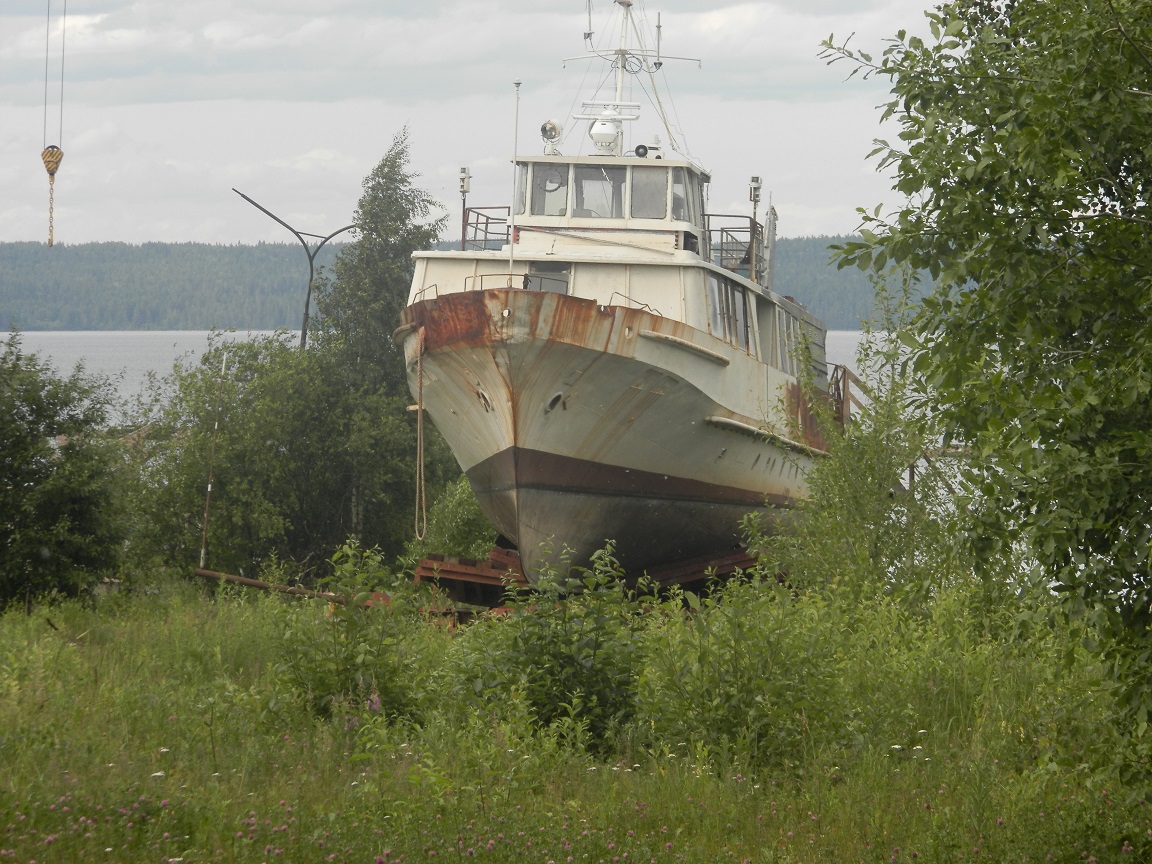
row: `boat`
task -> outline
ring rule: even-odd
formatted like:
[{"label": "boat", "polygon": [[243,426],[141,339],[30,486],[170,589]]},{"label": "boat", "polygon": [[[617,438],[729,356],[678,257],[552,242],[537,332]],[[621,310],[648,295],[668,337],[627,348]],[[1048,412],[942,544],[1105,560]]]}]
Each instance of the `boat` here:
[{"label": "boat", "polygon": [[[613,94],[585,102],[573,119],[589,133],[590,153],[565,156],[562,125],[551,120],[541,126],[542,153],[516,157],[512,206],[463,208],[460,249],[418,251],[409,299],[393,338],[403,346],[408,381],[418,406],[445,437],[491,523],[517,551],[528,580],[552,566],[585,564],[611,540],[617,562],[632,576],[672,562],[725,554],[741,545],[741,520],[751,512],[778,527],[806,494],[806,472],[825,447],[813,405],[830,394],[824,325],[796,299],[776,293],[773,283],[776,213],[769,202],[762,222],[757,215],[762,182],[750,181],[751,215],[707,213],[708,171],[676,150],[675,137],[664,122],[666,148],[656,136],[630,146],[625,142],[640,120],[641,104],[624,99],[628,75],[651,75],[664,61],[640,40],[630,0],[614,0],[621,14],[618,48],[597,52],[615,68]],[[467,192],[468,170],[462,169],[461,190]]]}]

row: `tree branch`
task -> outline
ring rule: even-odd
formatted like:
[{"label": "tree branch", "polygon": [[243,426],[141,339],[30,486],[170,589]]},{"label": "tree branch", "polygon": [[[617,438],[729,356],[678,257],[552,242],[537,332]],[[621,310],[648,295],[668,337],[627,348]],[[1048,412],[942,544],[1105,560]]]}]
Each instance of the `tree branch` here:
[{"label": "tree branch", "polygon": [[1138,53],[1145,65],[1152,69],[1152,61],[1138,44],[1127,32],[1116,10],[1112,0],[1106,0],[1116,22],[1116,26],[1123,37],[1134,49]]}]

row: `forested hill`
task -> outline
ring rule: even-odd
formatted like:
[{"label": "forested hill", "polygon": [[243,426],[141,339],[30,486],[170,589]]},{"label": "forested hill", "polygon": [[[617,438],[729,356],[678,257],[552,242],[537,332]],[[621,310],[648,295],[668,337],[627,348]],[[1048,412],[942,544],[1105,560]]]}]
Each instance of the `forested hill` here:
[{"label": "forested hill", "polygon": [[874,292],[865,274],[855,267],[840,270],[831,261],[830,246],[842,243],[852,238],[845,236],[820,236],[813,237],[777,239],[774,274],[774,288],[777,293],[793,297],[822,319],[829,330],[860,330],[862,320],[871,315]]},{"label": "forested hill", "polygon": [[[178,330],[299,328],[308,273],[306,254],[299,244],[215,245],[196,243],[101,243],[47,246],[40,243],[0,243],[0,330],[118,330],[139,329]],[[864,276],[855,269],[840,271],[830,264],[828,246],[845,238],[821,237],[778,240],[776,290],[800,300],[834,329],[856,329],[871,307],[872,291]],[[317,255],[317,266],[331,266],[341,245],[329,244]]]},{"label": "forested hill", "polygon": [[[5,330],[15,326],[23,330],[118,330],[137,329],[178,330],[299,328],[308,273],[307,255],[300,244],[215,245],[196,243],[148,243],[136,245],[115,242],[52,246],[29,242],[0,244],[0,326]],[[333,263],[338,247],[328,245],[317,256],[317,265]]]}]

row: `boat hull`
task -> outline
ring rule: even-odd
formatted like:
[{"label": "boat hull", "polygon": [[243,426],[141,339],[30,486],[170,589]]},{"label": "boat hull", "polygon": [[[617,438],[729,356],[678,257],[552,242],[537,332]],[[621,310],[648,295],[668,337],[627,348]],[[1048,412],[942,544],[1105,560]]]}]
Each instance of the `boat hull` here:
[{"label": "boat hull", "polygon": [[489,519],[502,534],[516,543],[529,579],[562,562],[585,566],[594,552],[612,540],[617,560],[632,575],[671,562],[730,551],[740,544],[742,517],[755,511],[777,520],[805,493],[804,476],[814,454],[779,432],[787,395],[766,366],[747,354],[679,322],[642,309],[598,305],[595,301],[544,292],[507,289],[463,292],[422,300],[406,308],[398,337],[403,341],[410,387],[453,450]]}]

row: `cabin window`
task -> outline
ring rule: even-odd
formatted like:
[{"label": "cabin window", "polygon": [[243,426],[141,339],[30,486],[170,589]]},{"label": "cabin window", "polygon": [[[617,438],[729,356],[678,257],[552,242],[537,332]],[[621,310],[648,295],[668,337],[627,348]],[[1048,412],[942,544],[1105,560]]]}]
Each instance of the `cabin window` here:
[{"label": "cabin window", "polygon": [[516,165],[515,180],[513,212],[517,215],[522,215],[525,211],[525,205],[528,171],[528,164],[520,163]]},{"label": "cabin window", "polygon": [[720,338],[726,338],[721,285],[720,281],[715,274],[707,273],[709,320],[709,332]]},{"label": "cabin window", "polygon": [[708,284],[709,326],[711,334],[747,351],[750,347],[750,331],[748,298],[744,287],[710,272],[707,276]]},{"label": "cabin window", "polygon": [[676,220],[687,221],[697,225],[701,223],[702,202],[700,185],[697,178],[682,167],[677,167],[673,169],[672,184],[672,218]]},{"label": "cabin window", "polygon": [[571,263],[559,261],[538,261],[529,263],[529,270],[524,279],[524,289],[542,291],[563,294],[567,294],[571,275]]},{"label": "cabin window", "polygon": [[787,374],[793,376],[797,376],[800,368],[800,353],[804,338],[799,319],[782,309],[777,309],[777,330],[780,335],[778,342],[780,351],[779,368]]},{"label": "cabin window", "polygon": [[637,218],[664,219],[667,215],[668,171],[665,167],[632,167],[631,216]]},{"label": "cabin window", "polygon": [[750,350],[750,332],[748,308],[748,296],[744,287],[730,283],[731,320],[735,328],[734,334],[735,338],[735,344],[746,352]]},{"label": "cabin window", "polygon": [[568,182],[568,165],[559,165],[536,163],[533,166],[531,205],[531,215],[556,216],[564,216],[567,212]]},{"label": "cabin window", "polygon": [[575,168],[575,200],[574,215],[580,217],[622,218],[624,214],[623,205],[623,194],[627,171],[625,167],[607,166],[586,166],[582,165]]}]

